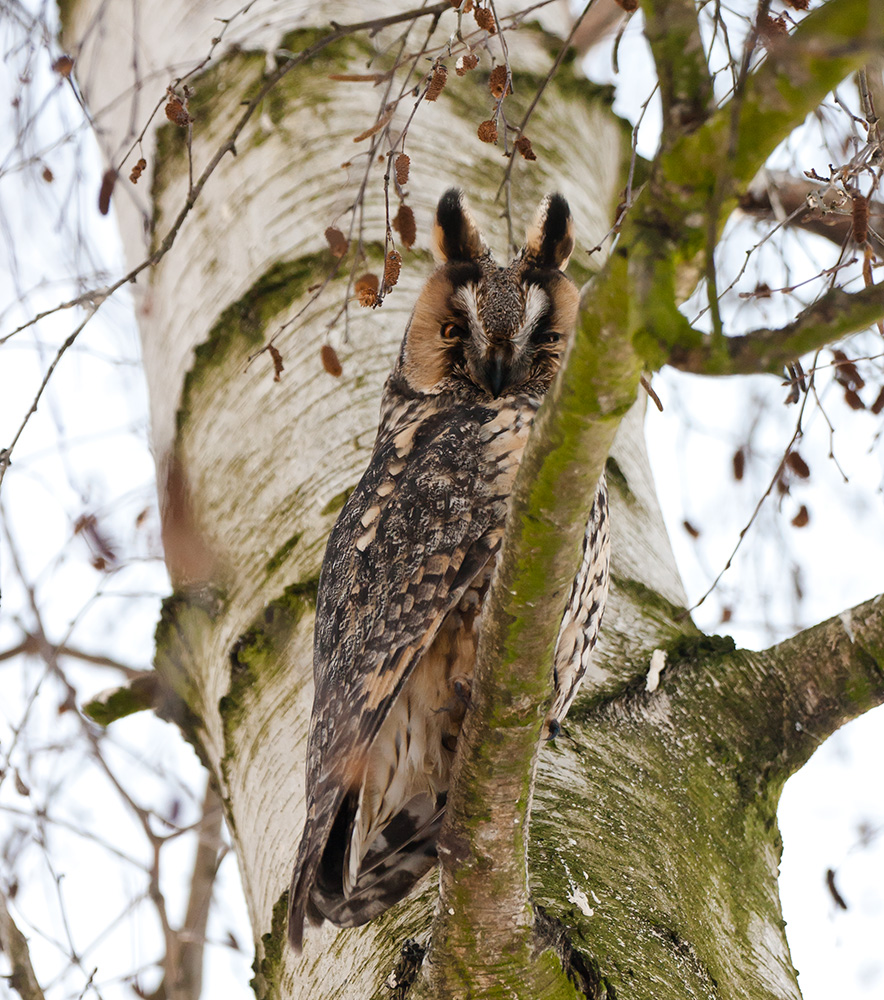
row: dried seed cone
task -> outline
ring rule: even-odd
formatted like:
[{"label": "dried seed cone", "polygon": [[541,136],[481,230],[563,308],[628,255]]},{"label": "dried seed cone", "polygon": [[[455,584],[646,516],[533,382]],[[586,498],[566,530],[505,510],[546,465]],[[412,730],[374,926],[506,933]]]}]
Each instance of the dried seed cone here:
[{"label": "dried seed cone", "polygon": [[146,159],[142,157],[139,159],[130,172],[129,179],[132,184],[136,184],[140,178],[147,164]]},{"label": "dried seed cone", "polygon": [[507,78],[507,70],[505,65],[501,64],[494,67],[491,72],[489,78],[489,89],[494,98],[498,100],[511,93],[512,89]]},{"label": "dried seed cone", "polygon": [[477,67],[479,60],[475,54],[460,56],[455,65],[455,70],[458,76],[464,76],[470,71]]},{"label": "dried seed cone", "polygon": [[426,94],[426,101],[436,101],[446,84],[448,72],[446,67],[441,64],[437,64],[434,68],[433,74]]},{"label": "dried seed cone", "polygon": [[496,125],[493,120],[488,120],[482,122],[478,127],[477,133],[480,140],[487,143],[497,143],[498,134]]},{"label": "dried seed cone", "polygon": [[486,31],[492,35],[496,33],[494,17],[491,11],[486,8],[477,8],[474,12],[474,17],[479,27]]},{"label": "dried seed cone", "polygon": [[322,363],[325,370],[331,375],[339,378],[343,371],[341,363],[335,350],[330,345],[326,344],[322,346],[320,354]]},{"label": "dried seed cone", "polygon": [[401,204],[395,217],[392,222],[393,227],[398,233],[403,244],[407,249],[411,249],[416,239],[416,226],[414,214],[411,208],[405,204]]},{"label": "dried seed cone", "polygon": [[396,285],[400,275],[402,259],[400,254],[396,251],[392,250],[386,256],[383,279],[385,288],[390,289]]},{"label": "dried seed cone", "polygon": [[192,120],[182,101],[176,96],[170,97],[165,107],[165,114],[168,120],[180,127],[186,127]]},{"label": "dried seed cone", "polygon": [[357,280],[354,287],[355,292],[360,305],[364,307],[372,307],[377,304],[378,298],[379,281],[377,275],[370,273],[366,273]]},{"label": "dried seed cone", "polygon": [[395,163],[395,171],[397,182],[401,188],[407,184],[409,175],[410,159],[408,155],[404,153],[400,153],[396,158]]},{"label": "dried seed cone", "polygon": [[526,136],[522,135],[514,143],[516,149],[527,161],[533,161],[537,159],[536,154],[534,153],[530,139]]},{"label": "dried seed cone", "polygon": [[342,232],[334,227],[328,227],[324,234],[329,247],[333,255],[337,258],[343,257],[346,253],[349,246],[349,242]]}]

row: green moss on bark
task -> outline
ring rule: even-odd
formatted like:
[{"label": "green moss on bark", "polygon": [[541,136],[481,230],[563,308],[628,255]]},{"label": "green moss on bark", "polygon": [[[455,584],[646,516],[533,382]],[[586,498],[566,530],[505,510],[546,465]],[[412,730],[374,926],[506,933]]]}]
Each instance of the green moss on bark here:
[{"label": "green moss on bark", "polygon": [[175,693],[176,699],[167,699],[156,708],[160,716],[178,724],[187,740],[193,745],[204,764],[209,767],[202,741],[203,721],[207,716],[198,681],[200,666],[194,661],[195,652],[207,647],[224,604],[222,593],[208,588],[177,591],[164,600],[155,635],[156,650],[154,664],[163,681]]},{"label": "green moss on bark", "polygon": [[261,942],[262,958],[256,954],[252,967],[255,975],[250,984],[258,1000],[271,1000],[281,996],[280,974],[283,968],[287,938],[286,934],[288,903],[288,889],[279,898],[273,907],[270,931],[262,935]]},{"label": "green moss on bark", "polygon": [[105,727],[118,720],[147,709],[153,708],[157,700],[158,677],[152,672],[134,678],[127,685],[117,688],[105,695],[100,696],[83,705],[83,712],[97,724]]},{"label": "green moss on bark", "polygon": [[233,733],[248,708],[250,695],[257,694],[257,687],[273,679],[281,669],[286,669],[286,660],[283,654],[304,614],[314,609],[318,588],[318,578],[292,584],[284,590],[281,596],[268,604],[258,619],[235,642],[230,652],[230,685],[227,693],[219,700],[219,710],[224,726],[227,755],[233,752]]},{"label": "green moss on bark", "polygon": [[230,363],[232,352],[237,351],[235,363],[240,364],[249,350],[263,343],[271,321],[282,313],[291,303],[301,297],[319,273],[330,271],[332,264],[330,254],[324,252],[275,264],[239,299],[224,310],[210,331],[205,341],[195,348],[193,364],[185,377],[177,420],[179,434],[185,426],[193,404],[193,396],[208,380],[208,374],[221,365]]},{"label": "green moss on bark", "polygon": [[278,570],[284,564],[303,536],[303,532],[298,532],[286,541],[273,555],[266,563],[265,568],[268,575],[270,575]]},{"label": "green moss on bark", "polygon": [[355,486],[350,486],[330,499],[320,512],[322,516],[330,516],[339,512],[344,506],[355,488]]}]

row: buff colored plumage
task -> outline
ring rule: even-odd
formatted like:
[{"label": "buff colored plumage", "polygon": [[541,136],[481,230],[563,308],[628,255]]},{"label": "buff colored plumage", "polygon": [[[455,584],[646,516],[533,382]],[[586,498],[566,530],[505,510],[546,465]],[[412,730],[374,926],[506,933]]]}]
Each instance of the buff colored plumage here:
[{"label": "buff colored plumage", "polygon": [[[458,734],[469,703],[482,605],[501,542],[512,486],[535,414],[557,372],[577,315],[578,291],[563,272],[573,247],[570,210],[559,194],[544,199],[521,252],[505,268],[496,265],[457,190],[448,190],[439,203],[434,234],[439,265],[421,291],[383,396],[379,431],[369,466],[345,506],[329,538],[320,580],[314,642],[315,697],[307,757],[307,816],[290,891],[289,937],[296,950],[301,948],[305,919],[353,927],[371,919],[405,896],[433,865]],[[553,671],[554,702],[546,723],[547,735],[554,736],[573,699],[598,634],[608,586],[608,527],[605,485],[602,478],[589,515],[582,562],[561,624]]]}]

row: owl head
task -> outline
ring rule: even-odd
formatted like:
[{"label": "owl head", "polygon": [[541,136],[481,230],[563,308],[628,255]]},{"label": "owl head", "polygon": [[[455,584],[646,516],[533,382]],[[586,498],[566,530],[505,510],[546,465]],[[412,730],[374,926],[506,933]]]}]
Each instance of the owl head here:
[{"label": "owl head", "polygon": [[449,189],[437,206],[434,234],[434,249],[439,265],[423,287],[404,338],[396,372],[413,392],[424,394],[453,393],[475,399],[504,397],[520,394],[543,396],[557,371],[576,320],[579,293],[563,272],[574,246],[572,219],[567,201],[559,194],[548,195],[540,205],[523,247],[506,267],[496,263],[457,189]]}]

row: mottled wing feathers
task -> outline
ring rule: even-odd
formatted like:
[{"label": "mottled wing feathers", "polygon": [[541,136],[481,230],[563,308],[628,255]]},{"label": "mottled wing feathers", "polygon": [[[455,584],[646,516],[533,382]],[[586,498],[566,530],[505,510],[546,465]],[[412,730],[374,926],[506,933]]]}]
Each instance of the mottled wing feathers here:
[{"label": "mottled wing feathers", "polygon": [[570,709],[589,664],[599,632],[605,608],[609,583],[610,551],[610,534],[606,480],[604,472],[600,478],[584,534],[581,564],[575,577],[560,627],[554,657],[554,700],[546,719],[544,735],[549,739],[558,735],[562,721]]},{"label": "mottled wing feathers", "polygon": [[359,781],[369,747],[415,662],[431,643],[442,621],[496,552],[502,535],[507,496],[482,463],[478,437],[492,415],[481,405],[463,408],[456,425],[441,405],[411,420],[408,409],[378,441],[368,470],[349,499],[331,535],[320,580],[314,649],[315,713],[309,739],[307,822],[292,880],[289,929],[293,946],[300,947],[310,888],[316,876],[329,835],[345,797]]},{"label": "mottled wing feathers", "polygon": [[[435,213],[434,248],[439,264],[419,295],[382,402],[380,428],[370,464],[331,533],[321,573],[314,640],[315,699],[307,755],[307,816],[290,891],[289,935],[293,945],[300,949],[305,919],[355,927],[401,899],[433,864],[458,741],[474,675],[482,607],[502,538],[509,497],[533,419],[560,366],[576,317],[579,293],[563,272],[575,244],[570,210],[562,195],[550,195],[541,203],[522,250],[504,267],[495,262],[458,190],[445,192]],[[586,533],[583,562],[563,621],[555,661],[555,700],[546,724],[552,736],[573,699],[597,633],[607,588],[607,520],[603,482]]]}]

